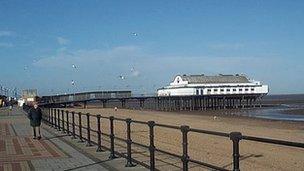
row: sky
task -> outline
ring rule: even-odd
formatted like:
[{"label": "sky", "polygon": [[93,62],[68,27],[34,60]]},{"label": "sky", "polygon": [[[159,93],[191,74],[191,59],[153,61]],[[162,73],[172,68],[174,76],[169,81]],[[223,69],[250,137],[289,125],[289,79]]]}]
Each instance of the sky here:
[{"label": "sky", "polygon": [[41,1],[23,0],[17,1],[0,1],[0,85],[12,89],[16,87],[19,91],[23,89],[36,88],[40,95],[45,95],[97,90],[131,90],[135,93],[155,93],[156,89],[168,85],[177,74],[203,74],[207,75],[224,74],[246,74],[249,78],[260,81],[270,86],[270,94],[304,93],[304,22],[304,1],[300,0],[287,1],[273,0],[192,0],[188,1],[180,0],[134,0],[130,1],[120,0],[84,0],[63,1],[59,0]]}]

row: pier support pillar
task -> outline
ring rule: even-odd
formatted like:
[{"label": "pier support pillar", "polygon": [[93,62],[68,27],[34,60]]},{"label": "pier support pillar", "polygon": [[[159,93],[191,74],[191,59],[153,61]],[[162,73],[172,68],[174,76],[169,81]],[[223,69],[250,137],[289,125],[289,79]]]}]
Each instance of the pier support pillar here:
[{"label": "pier support pillar", "polygon": [[85,102],[87,101],[83,102],[83,108],[86,109],[87,109],[87,102]]},{"label": "pier support pillar", "polygon": [[213,98],[212,96],[211,101],[211,109],[213,110],[214,109]]},{"label": "pier support pillar", "polygon": [[139,100],[140,104],[140,109],[144,109],[145,105],[145,99],[141,99]]},{"label": "pier support pillar", "polygon": [[224,97],[223,100],[223,109],[226,109],[226,97]]},{"label": "pier support pillar", "polygon": [[246,107],[244,105],[244,96],[242,96],[242,98],[241,102],[242,108]]},{"label": "pier support pillar", "polygon": [[104,100],[102,102],[102,107],[105,108],[106,108],[106,104],[107,102],[108,101]]},{"label": "pier support pillar", "polygon": [[257,107],[256,106],[256,98],[254,98],[253,104],[253,108]]},{"label": "pier support pillar", "polygon": [[126,100],[124,99],[119,100],[121,101],[121,107],[124,108],[125,108]]}]

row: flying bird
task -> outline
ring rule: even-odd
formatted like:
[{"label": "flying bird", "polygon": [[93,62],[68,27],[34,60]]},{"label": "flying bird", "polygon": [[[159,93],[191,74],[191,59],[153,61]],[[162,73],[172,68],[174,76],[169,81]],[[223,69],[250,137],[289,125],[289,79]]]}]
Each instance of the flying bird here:
[{"label": "flying bird", "polygon": [[122,80],[126,79],[125,78],[125,76],[121,75],[118,77]]}]

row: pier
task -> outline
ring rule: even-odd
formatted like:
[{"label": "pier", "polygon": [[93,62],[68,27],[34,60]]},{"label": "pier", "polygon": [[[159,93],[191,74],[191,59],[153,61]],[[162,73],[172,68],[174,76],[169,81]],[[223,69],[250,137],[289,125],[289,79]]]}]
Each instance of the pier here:
[{"label": "pier", "polygon": [[183,111],[206,110],[228,109],[247,108],[253,108],[262,106],[261,99],[260,95],[255,94],[235,95],[210,95],[174,96],[132,96],[130,91],[101,91],[97,92],[89,92],[70,94],[51,96],[45,96],[41,98],[41,104],[44,105],[61,107],[64,106],[81,104],[85,109],[89,103],[99,104],[99,106],[103,108],[112,107],[131,109],[146,109],[164,111]]}]

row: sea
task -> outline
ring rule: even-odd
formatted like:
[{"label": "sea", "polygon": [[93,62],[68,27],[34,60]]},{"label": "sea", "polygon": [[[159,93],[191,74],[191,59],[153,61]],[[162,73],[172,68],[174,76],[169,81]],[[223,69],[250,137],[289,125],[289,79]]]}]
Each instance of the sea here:
[{"label": "sea", "polygon": [[[263,98],[262,103],[265,106],[261,108],[256,110],[245,110],[240,113],[240,115],[257,118],[269,119],[273,120],[292,121],[304,122],[304,94],[295,94],[291,95],[268,95]],[[293,112],[293,111],[297,111],[298,112]]]}]

